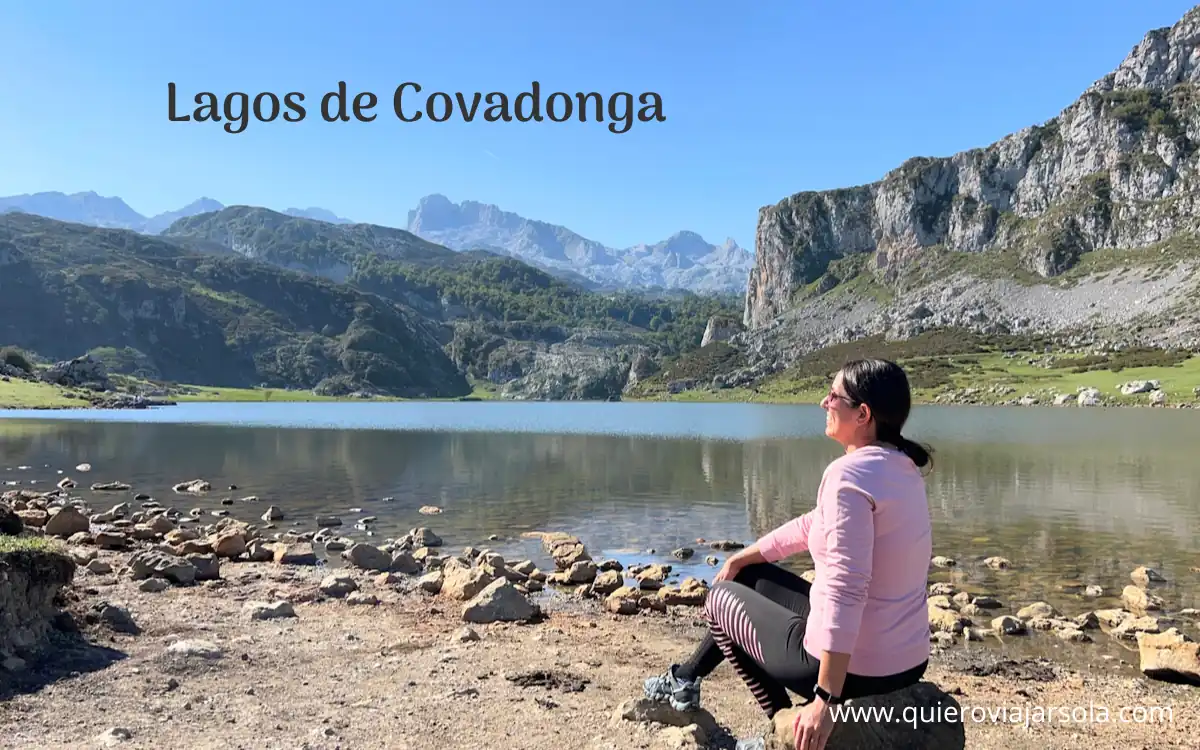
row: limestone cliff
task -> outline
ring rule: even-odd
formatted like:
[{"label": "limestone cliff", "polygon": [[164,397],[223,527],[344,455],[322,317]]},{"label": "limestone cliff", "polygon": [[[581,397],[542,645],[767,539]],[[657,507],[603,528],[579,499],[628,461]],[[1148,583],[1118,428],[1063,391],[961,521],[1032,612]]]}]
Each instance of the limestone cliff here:
[{"label": "limestone cliff", "polygon": [[[821,297],[856,277],[888,294],[903,290],[906,304],[927,307],[912,318],[953,318],[945,322],[997,322],[983,293],[948,316],[942,313],[962,300],[941,298],[950,277],[962,278],[986,265],[1001,282],[1026,273],[1031,284],[1054,280],[1100,250],[1134,251],[1177,239],[1200,228],[1200,179],[1200,6],[1169,28],[1149,32],[1113,73],[1103,76],[1055,118],[1012,134],[988,146],[941,158],[912,158],[873,184],[832,191],[799,193],[760,210],[756,236],[756,261],[748,282],[743,320],[752,331],[780,324],[780,316],[813,307]],[[880,313],[897,304],[876,299],[835,325],[824,325],[823,340],[887,328],[894,316]],[[1132,299],[1102,295],[1091,310],[1115,324]],[[1001,327],[1020,327],[1017,313],[1005,307]],[[827,309],[805,320],[827,319],[836,312]]]}]

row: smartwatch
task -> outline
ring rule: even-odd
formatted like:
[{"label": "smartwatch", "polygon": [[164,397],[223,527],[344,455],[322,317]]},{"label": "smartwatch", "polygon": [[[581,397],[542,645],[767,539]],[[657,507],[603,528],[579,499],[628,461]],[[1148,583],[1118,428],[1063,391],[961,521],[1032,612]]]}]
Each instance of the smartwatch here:
[{"label": "smartwatch", "polygon": [[821,698],[827,705],[835,705],[844,703],[844,699],[839,696],[833,696],[826,690],[819,685],[814,686],[814,694]]}]

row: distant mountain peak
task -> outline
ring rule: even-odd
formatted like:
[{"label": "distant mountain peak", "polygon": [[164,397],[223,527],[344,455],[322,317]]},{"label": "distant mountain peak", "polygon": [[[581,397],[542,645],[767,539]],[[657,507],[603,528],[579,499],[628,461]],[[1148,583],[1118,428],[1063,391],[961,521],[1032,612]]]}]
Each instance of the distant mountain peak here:
[{"label": "distant mountain peak", "polygon": [[304,209],[296,208],[288,208],[283,213],[294,217],[311,219],[336,224],[347,224],[356,223],[352,220],[338,216],[330,210],[318,207],[309,207]]},{"label": "distant mountain peak", "polygon": [[713,246],[692,230],[680,230],[666,240],[652,245],[642,244],[627,248],[613,248],[584,237],[565,227],[521,216],[493,204],[470,200],[455,203],[440,192],[423,196],[408,214],[407,230],[423,238],[460,251],[484,248],[493,249],[539,267],[580,275],[601,286],[611,288],[650,288],[685,289],[696,292],[741,293],[745,287],[745,280],[753,261],[752,255],[744,252],[730,253],[737,245],[729,239],[724,246]]}]

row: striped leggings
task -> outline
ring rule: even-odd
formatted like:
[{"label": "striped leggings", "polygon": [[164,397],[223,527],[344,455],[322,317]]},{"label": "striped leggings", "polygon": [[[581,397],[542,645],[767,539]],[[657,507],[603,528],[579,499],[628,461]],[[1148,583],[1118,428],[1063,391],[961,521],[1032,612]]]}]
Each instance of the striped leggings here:
[{"label": "striped leggings", "polygon": [[[710,632],[691,659],[682,668],[679,676],[691,679],[708,676],[724,657],[747,685],[768,717],[792,705],[788,693],[789,689],[810,701],[819,675],[820,661],[805,650],[803,641],[809,610],[810,583],[778,566],[766,563],[745,566],[732,581],[720,581],[713,585],[706,600],[705,613]],[[915,683],[924,675],[927,662],[897,675],[878,677],[847,674],[841,694],[847,698],[890,692]]]}]

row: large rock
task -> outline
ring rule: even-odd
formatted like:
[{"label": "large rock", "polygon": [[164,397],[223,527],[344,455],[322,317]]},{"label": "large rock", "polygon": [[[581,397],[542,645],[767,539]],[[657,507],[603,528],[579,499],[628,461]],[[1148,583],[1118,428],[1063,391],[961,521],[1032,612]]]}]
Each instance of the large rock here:
[{"label": "large rock", "polygon": [[585,546],[578,538],[570,536],[556,538],[548,543],[550,554],[554,561],[557,569],[561,571],[568,571],[575,563],[592,561],[592,559]]},{"label": "large rock", "polygon": [[687,576],[682,582],[679,587],[669,586],[659,590],[658,596],[666,605],[677,605],[700,606],[705,603],[709,590],[708,585],[702,580]]},{"label": "large rock", "polygon": [[1140,615],[1155,611],[1161,610],[1163,606],[1162,598],[1134,585],[1126,585],[1122,593],[1122,602],[1129,611]]},{"label": "large rock", "polygon": [[360,569],[377,572],[385,572],[389,571],[392,561],[388,554],[378,547],[363,543],[357,543],[341,554],[352,566]]},{"label": "large rock", "polygon": [[73,507],[63,507],[49,516],[44,528],[45,534],[66,539],[76,533],[89,531],[90,525],[89,519]]},{"label": "large rock", "polygon": [[0,503],[0,535],[18,535],[22,533],[24,527],[24,523],[19,515],[15,512],[6,504]]},{"label": "large rock", "polygon": [[[850,716],[849,711],[891,711],[894,718],[891,722],[874,720],[868,718],[835,720],[833,732],[825,746],[826,750],[955,750],[965,748],[965,729],[960,706],[954,697],[926,680],[907,688],[883,695],[865,697],[849,701],[841,708]],[[795,750],[793,725],[800,706],[776,713],[765,750]]]},{"label": "large rock", "polygon": [[98,391],[107,391],[113,389],[104,364],[90,355],[85,355],[71,360],[59,361],[40,373],[40,377],[43,381],[57,385],[72,388],[86,388]]},{"label": "large rock", "polygon": [[538,608],[533,604],[506,579],[501,578],[493,581],[462,607],[462,619],[467,622],[482,624],[496,622],[512,622],[527,621],[538,615]]},{"label": "large rock", "polygon": [[140,551],[131,557],[129,563],[130,576],[135,580],[139,580],[152,577],[159,577],[179,585],[190,585],[197,579],[197,569],[193,564],[184,558],[172,555],[156,549]]},{"label": "large rock", "polygon": [[466,568],[459,565],[447,565],[444,569],[444,575],[441,587],[441,593],[453,599],[464,601],[471,600],[498,579],[482,568]]},{"label": "large rock", "polygon": [[611,716],[610,723],[617,724],[624,722],[661,724],[668,727],[685,727],[696,726],[707,735],[715,732],[718,726],[716,720],[707,710],[700,708],[694,711],[679,711],[667,704],[646,698],[628,699],[620,704]]},{"label": "large rock", "polygon": [[274,553],[274,562],[283,565],[296,565],[313,566],[317,565],[318,560],[311,543],[282,544],[276,545]]},{"label": "large rock", "polygon": [[55,614],[54,600],[62,588],[70,583],[74,577],[77,566],[70,556],[54,551],[41,551],[22,550],[0,553],[0,654],[8,653],[18,657],[39,651],[44,637],[51,630],[51,622]]},{"label": "large rock", "polygon": [[1138,642],[1141,671],[1148,676],[1159,680],[1200,686],[1200,644],[1173,627],[1162,633],[1138,633],[1136,637]]}]

